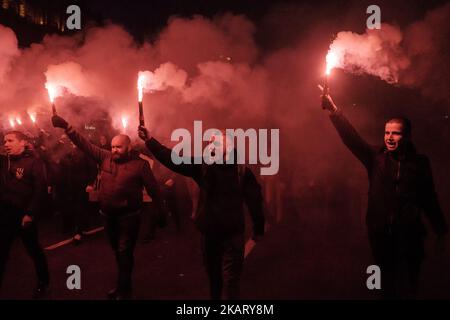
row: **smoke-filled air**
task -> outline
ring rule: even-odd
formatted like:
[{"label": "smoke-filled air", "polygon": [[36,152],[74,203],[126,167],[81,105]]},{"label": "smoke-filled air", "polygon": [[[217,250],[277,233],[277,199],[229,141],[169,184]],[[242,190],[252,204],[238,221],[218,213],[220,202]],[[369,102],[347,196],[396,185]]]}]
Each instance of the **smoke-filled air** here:
[{"label": "smoke-filled air", "polygon": [[[339,29],[333,38],[323,30],[333,30],[329,23],[317,20],[308,25],[310,32],[290,37],[276,48],[260,47],[256,39],[257,26],[245,16],[228,13],[211,18],[196,16],[189,18],[172,17],[152,42],[137,43],[120,25],[108,24],[101,27],[91,27],[74,36],[47,35],[42,42],[20,50],[14,31],[0,25],[0,99],[1,123],[4,128],[16,126],[19,120],[49,124],[52,99],[59,113],[75,126],[85,126],[87,119],[108,118],[118,131],[124,131],[135,138],[138,121],[138,101],[140,88],[144,107],[146,123],[153,133],[167,140],[172,130],[179,127],[191,128],[194,120],[202,120],[205,126],[223,128],[281,128],[282,149],[281,158],[289,161],[302,154],[304,166],[314,162],[318,171],[317,159],[331,152],[334,147],[318,142],[317,133],[311,133],[311,128],[331,130],[321,110],[317,85],[323,81],[327,51],[333,55],[330,82],[332,87],[334,74],[341,70],[356,81],[363,76],[372,76],[393,86],[417,89],[434,101],[449,101],[448,61],[444,61],[444,53],[448,51],[448,41],[443,41],[450,29],[450,4],[427,13],[421,20],[402,28],[385,22],[380,30],[367,30],[363,34]],[[319,149],[315,156],[308,156],[310,148]],[[298,136],[304,138],[298,147]]]}]

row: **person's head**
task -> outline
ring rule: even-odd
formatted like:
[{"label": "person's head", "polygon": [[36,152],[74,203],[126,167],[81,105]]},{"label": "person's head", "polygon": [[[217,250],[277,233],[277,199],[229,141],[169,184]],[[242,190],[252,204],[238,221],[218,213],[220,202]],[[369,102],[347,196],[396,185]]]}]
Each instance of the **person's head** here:
[{"label": "person's head", "polygon": [[118,160],[126,158],[131,150],[131,139],[126,135],[121,134],[116,136],[112,139],[111,145],[111,149],[112,155],[113,160]]},{"label": "person's head", "polygon": [[386,122],[385,127],[385,131],[384,138],[386,149],[389,151],[395,151],[402,147],[406,143],[404,142],[410,141],[412,132],[412,128],[410,120],[406,118],[402,117],[393,118]]},{"label": "person's head", "polygon": [[107,141],[107,137],[104,135],[100,135],[99,140],[101,146],[106,146],[108,142]]},{"label": "person's head", "polygon": [[210,136],[208,147],[212,156],[216,158],[216,151],[222,151],[222,155],[224,160],[226,160],[226,156],[233,150],[233,142],[232,138],[228,135],[227,135],[225,130],[220,130]]},{"label": "person's head", "polygon": [[13,131],[6,133],[4,136],[4,148],[8,155],[19,155],[23,153],[25,151],[28,144],[28,137],[23,133],[19,131]]}]

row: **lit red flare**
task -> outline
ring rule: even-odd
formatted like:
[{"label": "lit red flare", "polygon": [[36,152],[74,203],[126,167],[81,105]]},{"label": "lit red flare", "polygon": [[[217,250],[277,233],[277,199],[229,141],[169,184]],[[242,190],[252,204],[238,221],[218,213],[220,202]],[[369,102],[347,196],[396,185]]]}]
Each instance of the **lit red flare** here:
[{"label": "lit red flare", "polygon": [[55,99],[59,94],[59,93],[61,90],[61,88],[55,85],[48,82],[45,85],[46,89],[47,89],[50,101],[52,105],[52,111],[53,115],[55,115],[57,114],[56,109],[55,102],[54,104]]},{"label": "lit red flare", "polygon": [[33,124],[36,124],[37,116],[36,118],[36,113],[34,112],[28,112],[29,117]]},{"label": "lit red flare", "polygon": [[47,82],[45,86],[48,92],[49,99],[52,104],[53,104],[57,94],[57,91],[56,86],[53,85]]},{"label": "lit red flare", "polygon": [[332,69],[338,66],[339,62],[339,60],[337,54],[331,50],[329,50],[327,55],[326,58],[326,68],[325,75],[328,76],[330,75]]},{"label": "lit red flare", "polygon": [[121,119],[121,121],[123,129],[127,129],[128,125],[128,118],[126,116],[122,116]]},{"label": "lit red flare", "polygon": [[143,109],[143,94],[146,84],[147,80],[148,80],[144,72],[139,72],[138,77],[138,81],[137,85],[138,91],[138,98],[139,118],[139,122],[140,126],[145,126],[144,112]]},{"label": "lit red flare", "polygon": [[138,101],[141,102],[143,101],[143,93],[145,85],[146,79],[145,75],[141,72],[139,72],[138,77],[137,87],[138,91]]},{"label": "lit red flare", "polygon": [[14,128],[15,126],[15,120],[12,118],[10,118],[9,121],[11,128]]}]

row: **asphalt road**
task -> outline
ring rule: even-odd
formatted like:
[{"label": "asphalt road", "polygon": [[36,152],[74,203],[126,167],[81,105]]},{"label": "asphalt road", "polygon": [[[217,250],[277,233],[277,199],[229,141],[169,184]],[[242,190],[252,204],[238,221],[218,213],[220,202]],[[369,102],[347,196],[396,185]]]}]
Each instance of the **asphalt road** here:
[{"label": "asphalt road", "polygon": [[[256,244],[247,256],[242,281],[242,299],[285,299],[289,300],[306,299],[378,299],[378,292],[366,289],[366,268],[372,263],[363,225],[354,224],[345,230],[336,228],[326,217],[313,210],[302,215],[286,213],[281,223],[271,225],[264,239]],[[156,240],[147,244],[139,242],[135,252],[134,299],[167,300],[199,300],[208,298],[207,280],[202,264],[199,234],[191,222],[185,221],[182,232],[178,235],[172,223],[164,229],[158,230]],[[46,250],[52,279],[50,299],[78,300],[83,299],[95,300],[104,299],[106,292],[114,286],[115,272],[115,262],[103,230],[84,238],[83,243],[77,247],[70,243],[51,250]],[[12,248],[0,299],[29,299],[35,283],[33,267],[19,239]],[[424,265],[419,298],[430,299],[450,299],[449,257],[439,258],[432,255],[431,238],[428,244],[430,254]],[[47,247],[65,239],[58,232],[54,232],[55,222],[43,221],[41,225],[41,243]],[[67,276],[66,270],[69,265],[78,265],[81,269],[81,290],[69,290],[66,285]],[[94,224],[91,229],[99,225]]]}]

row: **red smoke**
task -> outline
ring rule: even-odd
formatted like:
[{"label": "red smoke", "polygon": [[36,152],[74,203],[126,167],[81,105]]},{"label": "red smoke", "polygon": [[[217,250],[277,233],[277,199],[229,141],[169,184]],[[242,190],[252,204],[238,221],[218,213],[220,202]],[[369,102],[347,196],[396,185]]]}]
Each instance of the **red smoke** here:
[{"label": "red smoke", "polygon": [[[320,163],[337,147],[334,142],[318,144],[316,130],[331,128],[319,107],[318,93],[316,86],[323,73],[328,34],[323,34],[324,23],[319,20],[308,27],[309,33],[282,41],[283,45],[269,52],[258,47],[255,37],[257,30],[254,24],[243,15],[227,14],[210,19],[200,16],[189,18],[171,18],[154,42],[136,43],[131,35],[118,25],[90,28],[72,37],[48,36],[40,43],[19,51],[13,31],[0,26],[0,81],[2,88],[0,95],[0,109],[3,115],[2,124],[7,127],[9,117],[30,111],[39,113],[37,118],[49,120],[51,110],[45,85],[47,81],[62,88],[56,101],[58,112],[72,123],[81,125],[107,111],[118,131],[123,129],[122,116],[126,116],[128,133],[134,135],[138,123],[136,82],[139,71],[147,71],[154,81],[147,86],[148,93],[144,95],[144,109],[147,126],[158,136],[168,137],[173,129],[181,127],[191,128],[194,120],[204,120],[204,127],[233,128],[281,128],[281,139],[287,146],[280,151],[283,158],[295,159],[302,154],[302,165],[321,171]],[[331,46],[333,50],[344,53],[341,67],[347,71],[369,73],[389,82],[421,88],[425,94],[430,94],[449,101],[448,78],[443,53],[448,52],[449,9],[450,4],[429,13],[424,20],[413,24],[403,30],[398,27],[385,24],[380,31],[371,31],[361,35],[349,32],[340,32]],[[301,137],[301,139],[286,139],[282,137]]]}]

